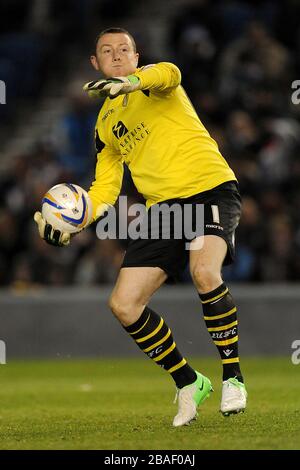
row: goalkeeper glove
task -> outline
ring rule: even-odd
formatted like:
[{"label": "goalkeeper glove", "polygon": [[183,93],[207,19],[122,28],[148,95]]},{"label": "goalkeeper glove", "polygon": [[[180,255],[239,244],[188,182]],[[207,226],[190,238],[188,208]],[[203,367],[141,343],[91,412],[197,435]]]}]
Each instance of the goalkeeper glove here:
[{"label": "goalkeeper glove", "polygon": [[83,90],[88,92],[90,97],[101,97],[105,96],[115,97],[119,95],[124,94],[130,93],[137,90],[140,86],[140,82],[139,78],[134,75],[130,75],[127,77],[113,77],[96,81],[89,82],[84,85]]},{"label": "goalkeeper glove", "polygon": [[35,212],[34,217],[34,221],[37,223],[40,236],[43,239],[49,244],[55,246],[60,246],[60,247],[69,245],[70,241],[70,234],[53,228],[52,225],[48,224],[46,220],[45,220],[40,212]]}]

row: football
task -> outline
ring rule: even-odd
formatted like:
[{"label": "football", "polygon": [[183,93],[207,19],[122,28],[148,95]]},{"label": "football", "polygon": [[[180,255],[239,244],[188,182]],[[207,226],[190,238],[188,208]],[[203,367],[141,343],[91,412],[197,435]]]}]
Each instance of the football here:
[{"label": "football", "polygon": [[54,186],[45,194],[42,200],[42,206],[41,213],[45,220],[55,228],[63,232],[74,233],[79,232],[89,224],[92,218],[92,203],[86,191],[76,184],[62,183]]}]

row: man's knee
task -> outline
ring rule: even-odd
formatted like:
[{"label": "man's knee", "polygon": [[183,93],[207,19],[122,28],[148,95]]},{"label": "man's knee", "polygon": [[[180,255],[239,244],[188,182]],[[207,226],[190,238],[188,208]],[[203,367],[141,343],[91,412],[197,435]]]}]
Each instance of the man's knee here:
[{"label": "man's knee", "polygon": [[222,281],[221,278],[221,274],[219,270],[212,267],[212,266],[199,263],[192,271],[191,273],[193,281],[198,290],[202,292],[208,292],[214,289],[219,286]]},{"label": "man's knee", "polygon": [[126,317],[128,313],[129,307],[119,295],[113,293],[110,297],[108,303],[109,307],[114,315],[118,318],[121,319],[122,317]]},{"label": "man's knee", "polygon": [[145,307],[135,299],[122,298],[119,294],[113,293],[109,300],[109,307],[118,320],[122,323],[123,326],[127,326],[133,323],[138,319],[144,308]]}]

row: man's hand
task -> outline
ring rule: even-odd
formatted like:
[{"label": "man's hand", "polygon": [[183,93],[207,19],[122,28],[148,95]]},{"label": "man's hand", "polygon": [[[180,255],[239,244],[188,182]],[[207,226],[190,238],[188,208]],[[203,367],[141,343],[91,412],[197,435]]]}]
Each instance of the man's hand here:
[{"label": "man's hand", "polygon": [[55,246],[65,246],[69,245],[70,241],[70,234],[53,228],[52,225],[48,224],[40,212],[35,212],[34,217],[34,221],[37,223],[40,236],[43,239],[48,243]]},{"label": "man's hand", "polygon": [[130,75],[127,77],[113,77],[96,81],[89,82],[84,85],[83,90],[88,92],[90,97],[100,97],[107,96],[114,97],[119,95],[124,94],[130,93],[139,89],[140,83],[139,78],[134,75]]}]

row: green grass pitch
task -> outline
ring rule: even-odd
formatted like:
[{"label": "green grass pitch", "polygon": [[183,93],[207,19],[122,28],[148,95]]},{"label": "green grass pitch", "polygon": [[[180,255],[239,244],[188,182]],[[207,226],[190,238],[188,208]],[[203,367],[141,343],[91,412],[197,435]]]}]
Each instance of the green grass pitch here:
[{"label": "green grass pitch", "polygon": [[300,366],[293,365],[289,358],[258,358],[244,359],[242,364],[249,395],[249,404],[246,413],[225,418],[219,412],[221,385],[219,360],[215,359],[192,359],[190,363],[211,378],[215,391],[199,410],[198,420],[189,426],[173,429],[172,421],[177,409],[173,402],[175,391],[171,378],[150,361],[142,358],[133,360],[125,359],[30,361],[12,361],[0,366],[0,449],[126,449],[170,450],[213,449],[300,449]]}]

